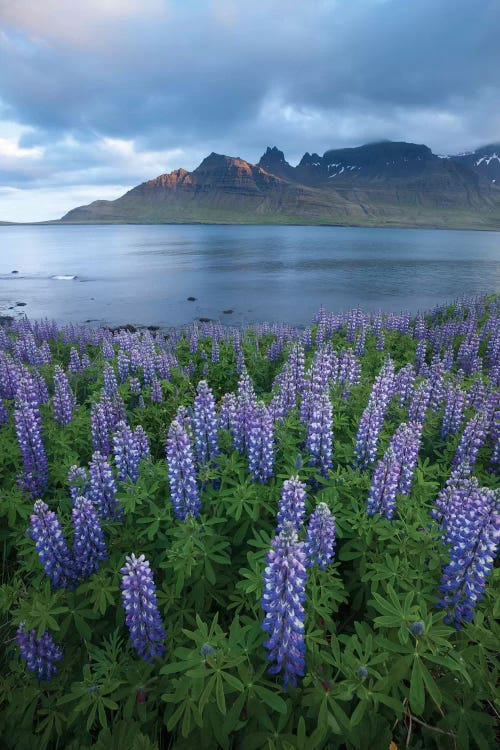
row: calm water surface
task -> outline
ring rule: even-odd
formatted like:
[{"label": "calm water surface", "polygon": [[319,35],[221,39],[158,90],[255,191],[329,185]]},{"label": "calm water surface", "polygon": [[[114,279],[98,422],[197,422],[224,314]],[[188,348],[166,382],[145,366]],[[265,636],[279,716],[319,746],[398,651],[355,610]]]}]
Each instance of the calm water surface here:
[{"label": "calm water surface", "polygon": [[[306,325],[322,303],[328,310],[338,311],[359,305],[367,310],[407,310],[414,312],[463,296],[500,291],[500,232],[325,227],[160,225],[156,226],[54,226],[0,227],[0,313],[25,313],[31,318],[49,317],[62,322],[105,324],[180,325],[205,317],[233,324],[270,320]],[[195,302],[186,301],[189,295],[198,298]],[[17,302],[26,302],[26,307],[15,307]]]}]

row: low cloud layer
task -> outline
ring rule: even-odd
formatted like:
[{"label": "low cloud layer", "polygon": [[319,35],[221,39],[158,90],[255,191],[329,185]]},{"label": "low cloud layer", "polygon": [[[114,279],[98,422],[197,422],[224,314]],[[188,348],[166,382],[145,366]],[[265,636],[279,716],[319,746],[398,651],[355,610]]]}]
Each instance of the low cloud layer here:
[{"label": "low cloud layer", "polygon": [[[0,220],[58,218],[83,193],[114,199],[117,186],[127,187],[179,166],[192,169],[212,150],[257,161],[267,145],[279,145],[293,164],[306,150],[322,152],[331,147],[354,145],[385,138],[427,143],[436,153],[452,153],[500,140],[500,44],[500,5],[497,0],[315,0],[295,6],[287,0],[255,0],[251,3],[223,0],[83,0],[76,6],[62,0],[0,0]],[[40,208],[41,195],[55,196],[50,214]]]}]

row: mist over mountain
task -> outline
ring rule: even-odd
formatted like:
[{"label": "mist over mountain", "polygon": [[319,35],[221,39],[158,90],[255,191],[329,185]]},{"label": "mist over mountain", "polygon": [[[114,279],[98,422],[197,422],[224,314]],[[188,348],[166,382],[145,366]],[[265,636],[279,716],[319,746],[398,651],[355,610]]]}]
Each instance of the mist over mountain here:
[{"label": "mist over mountain", "polygon": [[295,167],[288,163],[283,152],[276,146],[268,147],[258,163],[253,165],[242,158],[210,153],[192,173],[181,169],[157,177],[139,185],[114,201],[98,200],[70,211],[59,221],[67,223],[281,223],[491,229],[500,229],[500,143],[484,146],[471,153],[443,157],[435,154],[427,146],[413,143],[384,141],[358,147],[327,150],[323,155],[306,153]]}]

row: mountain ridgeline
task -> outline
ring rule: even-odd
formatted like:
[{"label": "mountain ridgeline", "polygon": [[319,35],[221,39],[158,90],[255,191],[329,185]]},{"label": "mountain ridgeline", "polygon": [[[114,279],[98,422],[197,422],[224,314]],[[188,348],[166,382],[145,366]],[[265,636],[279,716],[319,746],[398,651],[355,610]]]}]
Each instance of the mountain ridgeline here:
[{"label": "mountain ridgeline", "polygon": [[388,141],[351,148],[328,150],[323,155],[306,153],[297,166],[291,166],[277,147],[268,148],[256,165],[242,159],[212,153],[192,172],[179,169],[141,184],[114,201],[101,200],[69,211],[60,221],[64,223],[223,223],[355,225],[362,226],[405,226],[447,228],[500,229],[500,143],[486,146],[472,153],[446,157],[438,157],[425,145]]}]

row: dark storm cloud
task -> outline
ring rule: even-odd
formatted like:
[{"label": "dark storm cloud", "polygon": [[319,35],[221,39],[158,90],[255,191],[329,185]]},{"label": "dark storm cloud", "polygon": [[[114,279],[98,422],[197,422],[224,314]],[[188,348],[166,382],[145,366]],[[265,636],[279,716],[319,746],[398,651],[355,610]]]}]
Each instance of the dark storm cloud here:
[{"label": "dark storm cloud", "polygon": [[[305,152],[389,137],[428,143],[435,151],[446,153],[500,139],[500,46],[498,42],[500,7],[498,0],[315,0],[297,5],[285,0],[255,0],[251,3],[224,0],[209,2],[150,0],[87,0],[74,7],[63,0],[46,0],[42,10],[38,0],[0,0],[0,117],[25,126],[16,143],[21,150],[41,148],[44,154],[33,160],[30,173],[26,155],[19,157],[23,164],[16,177],[16,160],[13,156],[3,171],[3,184],[90,184],[145,179],[156,159],[136,157],[149,152],[166,153],[165,167],[194,167],[202,154],[214,149],[256,161],[266,145],[278,144],[293,161]],[[133,142],[132,149],[119,148],[105,139]]]}]

